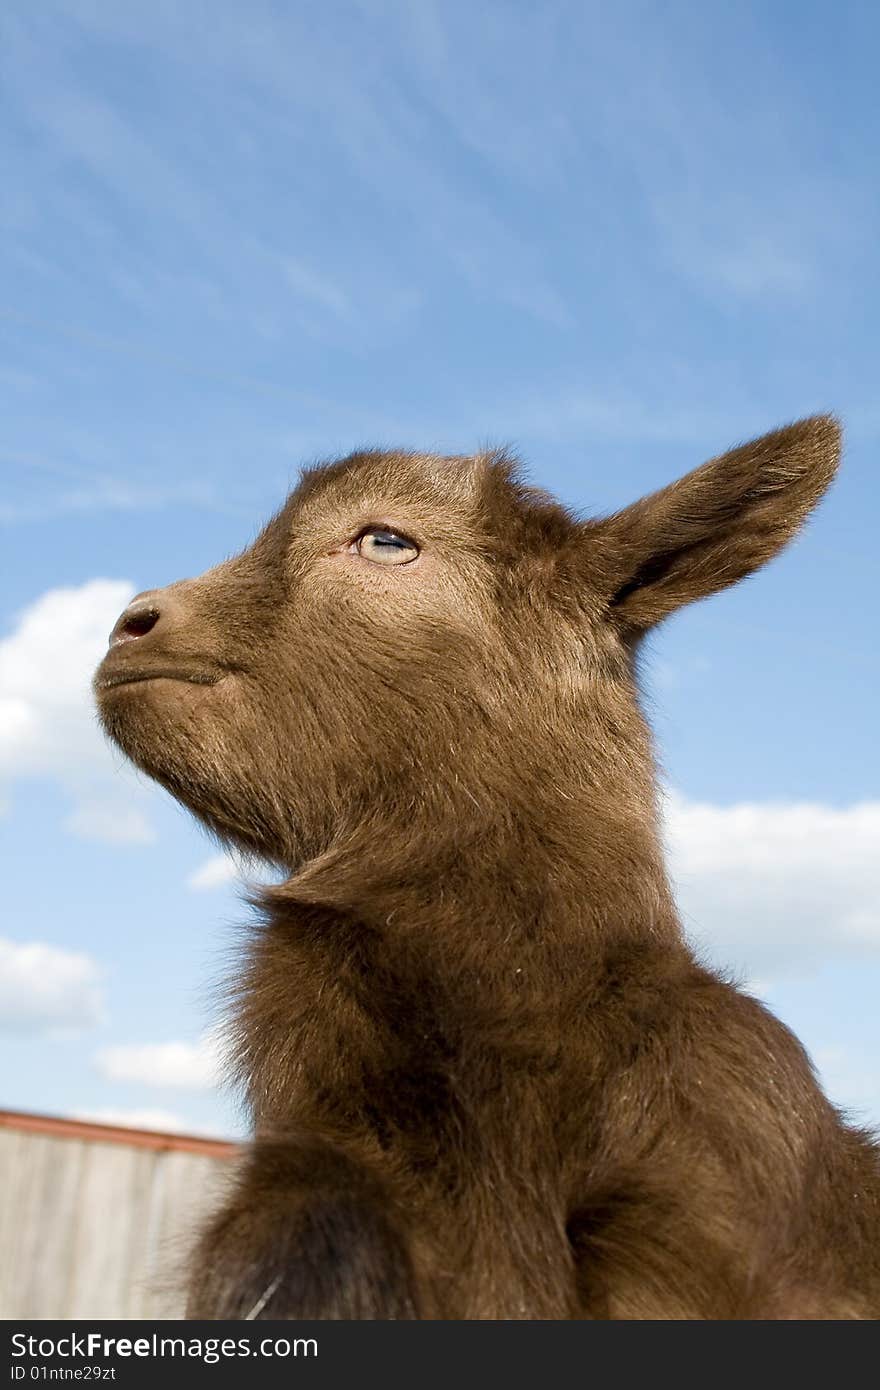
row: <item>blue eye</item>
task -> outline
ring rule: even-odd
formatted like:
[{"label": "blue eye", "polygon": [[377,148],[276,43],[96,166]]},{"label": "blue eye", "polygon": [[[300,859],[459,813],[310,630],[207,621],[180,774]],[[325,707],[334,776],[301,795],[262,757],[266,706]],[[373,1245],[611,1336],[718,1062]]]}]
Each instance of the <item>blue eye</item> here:
[{"label": "blue eye", "polygon": [[417,557],[419,553],[418,546],[406,537],[387,529],[375,527],[369,528],[361,534],[356,543],[357,552],[363,557],[375,563],[387,565],[399,565],[408,563]]}]

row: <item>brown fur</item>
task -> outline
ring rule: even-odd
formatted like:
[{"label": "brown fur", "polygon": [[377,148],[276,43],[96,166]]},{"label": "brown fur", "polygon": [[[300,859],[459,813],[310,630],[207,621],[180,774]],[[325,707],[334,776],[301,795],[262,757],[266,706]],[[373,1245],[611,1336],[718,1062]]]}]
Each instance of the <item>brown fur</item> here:
[{"label": "brown fur", "polygon": [[[660,849],[650,736],[640,710],[632,662],[641,633],[676,608],[736,581],[773,556],[797,530],[831,480],[840,450],[837,423],[825,417],[799,422],[710,462],[673,485],[606,520],[581,522],[544,494],[524,486],[504,455],[453,458],[366,452],[311,471],[248,551],[199,577],[139,597],[122,616],[95,682],[103,724],[113,740],[225,841],[276,863],[285,877],[260,895],[261,914],[234,997],[236,1063],[256,1133],[230,1202],[204,1233],[193,1266],[189,1312],[195,1317],[444,1318],[862,1318],[880,1315],[879,1151],[829,1105],[797,1040],[764,1007],[697,963],[683,940]],[[357,552],[355,541],[372,524],[398,532],[421,548],[410,564],[381,565]]]}]

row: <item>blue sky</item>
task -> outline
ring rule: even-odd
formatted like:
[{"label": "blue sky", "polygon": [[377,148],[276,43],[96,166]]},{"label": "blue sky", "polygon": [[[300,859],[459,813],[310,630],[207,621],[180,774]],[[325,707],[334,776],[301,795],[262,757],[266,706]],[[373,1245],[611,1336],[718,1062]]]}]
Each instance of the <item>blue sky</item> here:
[{"label": "blue sky", "polygon": [[749,583],[676,616],[650,643],[643,674],[667,783],[673,867],[687,924],[709,958],[733,964],[804,1039],[837,1100],[880,1122],[880,777],[875,726],[878,681],[876,577],[880,176],[875,72],[880,16],[865,4],[441,3],[270,4],[7,0],[2,10],[0,386],[0,793],[5,898],[0,936],[0,1105],[228,1132],[240,1124],[232,1102],[212,1089],[211,1013],[244,913],[223,860],[169,799],[126,771],[95,733],[85,682],[127,594],[197,572],[247,543],[308,462],[369,443],[466,452],[486,443],[512,443],[538,483],[596,514],[629,501],[737,442],[799,416],[831,408],[844,418],[848,446],[841,477],[802,541]]}]

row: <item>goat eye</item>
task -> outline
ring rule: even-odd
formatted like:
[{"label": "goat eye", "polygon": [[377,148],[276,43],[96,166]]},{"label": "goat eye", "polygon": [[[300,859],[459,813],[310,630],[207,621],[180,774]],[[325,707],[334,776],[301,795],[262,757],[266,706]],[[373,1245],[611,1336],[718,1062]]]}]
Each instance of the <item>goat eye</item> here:
[{"label": "goat eye", "polygon": [[415,543],[396,533],[380,528],[369,528],[360,535],[355,544],[357,551],[362,557],[383,565],[400,565],[408,563],[418,556],[419,550]]}]

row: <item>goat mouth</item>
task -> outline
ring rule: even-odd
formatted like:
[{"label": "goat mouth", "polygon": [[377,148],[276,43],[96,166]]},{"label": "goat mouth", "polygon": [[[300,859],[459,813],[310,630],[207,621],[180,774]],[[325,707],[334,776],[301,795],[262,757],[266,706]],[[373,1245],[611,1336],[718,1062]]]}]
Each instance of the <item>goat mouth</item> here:
[{"label": "goat mouth", "polygon": [[185,671],[178,668],[136,668],[128,670],[112,671],[99,675],[94,685],[99,692],[107,691],[128,685],[163,679],[184,683],[207,686],[216,685],[228,673],[222,670],[212,671]]}]

